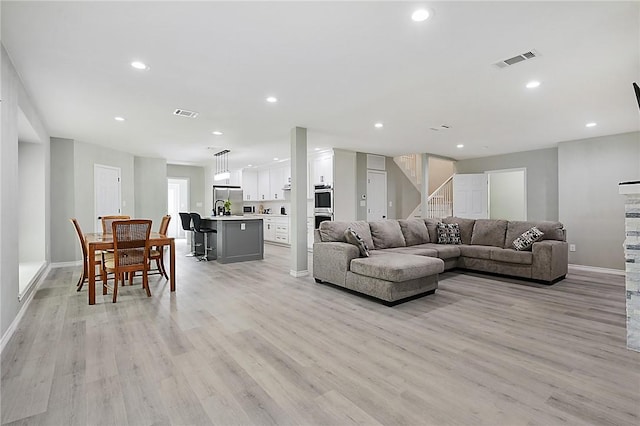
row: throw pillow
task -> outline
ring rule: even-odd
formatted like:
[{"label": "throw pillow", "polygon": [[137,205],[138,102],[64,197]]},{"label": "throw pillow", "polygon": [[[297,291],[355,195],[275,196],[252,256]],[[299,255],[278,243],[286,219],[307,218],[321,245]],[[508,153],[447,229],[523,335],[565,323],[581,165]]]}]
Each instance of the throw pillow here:
[{"label": "throw pillow", "polygon": [[461,244],[460,228],[457,223],[446,224],[446,223],[439,222],[437,225],[438,240],[438,244]]},{"label": "throw pillow", "polygon": [[344,233],[344,237],[347,242],[354,245],[358,247],[361,257],[369,257],[369,250],[365,241],[361,238],[359,234],[351,228],[347,228]]},{"label": "throw pillow", "polygon": [[535,226],[526,231],[513,241],[513,247],[518,251],[531,250],[532,245],[543,237],[544,233],[543,233]]}]

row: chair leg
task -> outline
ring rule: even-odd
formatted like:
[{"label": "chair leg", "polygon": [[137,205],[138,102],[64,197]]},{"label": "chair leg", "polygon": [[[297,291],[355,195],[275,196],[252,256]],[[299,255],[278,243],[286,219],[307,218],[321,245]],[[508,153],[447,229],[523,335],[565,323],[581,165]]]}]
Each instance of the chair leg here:
[{"label": "chair leg", "polygon": [[168,280],[168,276],[164,265],[164,257],[163,255],[158,259],[155,261],[158,262],[159,260],[158,267],[158,268],[164,277]]},{"label": "chair leg", "polygon": [[85,258],[83,261],[83,271],[77,284],[77,290],[78,292],[82,290],[83,285],[85,281],[88,277],[88,260]]},{"label": "chair leg", "polygon": [[[117,273],[114,278],[114,282],[113,295],[112,303],[116,303],[118,290],[118,284],[119,278]],[[124,282],[124,278],[123,276],[123,280]]]},{"label": "chair leg", "polygon": [[147,297],[151,297],[151,294],[148,282],[148,277],[146,269],[144,272],[143,270],[143,287],[144,287],[146,291]]}]

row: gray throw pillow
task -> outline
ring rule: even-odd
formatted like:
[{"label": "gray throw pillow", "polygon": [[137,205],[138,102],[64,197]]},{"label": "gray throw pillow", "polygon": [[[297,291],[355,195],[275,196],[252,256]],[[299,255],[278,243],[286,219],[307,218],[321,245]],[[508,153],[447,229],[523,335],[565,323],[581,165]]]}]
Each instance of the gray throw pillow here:
[{"label": "gray throw pillow", "polygon": [[461,244],[460,228],[457,223],[450,223],[450,224],[439,222],[437,225],[438,240],[438,244]]},{"label": "gray throw pillow", "polygon": [[531,250],[532,244],[540,240],[544,235],[538,228],[534,226],[525,232],[513,241],[513,247],[518,251]]},{"label": "gray throw pillow", "polygon": [[397,220],[400,226],[407,246],[411,246],[420,244],[429,243],[430,241],[429,231],[428,230],[425,221],[422,219],[410,219],[406,220]]},{"label": "gray throw pillow", "polygon": [[361,257],[369,257],[369,250],[365,241],[361,238],[359,234],[351,228],[347,228],[344,233],[344,237],[347,243],[353,244],[353,245],[357,246],[360,252]]}]

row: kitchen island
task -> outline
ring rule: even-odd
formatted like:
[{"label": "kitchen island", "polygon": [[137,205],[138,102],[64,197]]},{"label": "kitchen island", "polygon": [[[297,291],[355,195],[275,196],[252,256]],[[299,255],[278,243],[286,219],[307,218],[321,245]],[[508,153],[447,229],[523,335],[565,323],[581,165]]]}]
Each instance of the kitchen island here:
[{"label": "kitchen island", "polygon": [[210,245],[213,250],[209,257],[215,259],[222,264],[264,259],[264,242],[262,218],[251,216],[212,216],[202,218],[204,227],[215,229],[217,232],[211,235],[212,241]]}]

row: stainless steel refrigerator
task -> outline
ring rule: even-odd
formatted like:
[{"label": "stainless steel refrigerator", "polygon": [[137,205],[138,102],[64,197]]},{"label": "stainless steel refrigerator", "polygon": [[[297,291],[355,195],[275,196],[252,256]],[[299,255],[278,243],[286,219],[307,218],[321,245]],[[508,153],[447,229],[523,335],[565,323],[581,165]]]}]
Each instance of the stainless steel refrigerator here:
[{"label": "stainless steel refrigerator", "polygon": [[243,215],[243,191],[240,186],[217,185],[213,185],[213,197],[214,203],[212,211],[213,211],[215,215],[221,214],[219,209],[223,208],[224,202],[228,200],[232,203],[230,209],[232,215]]}]

